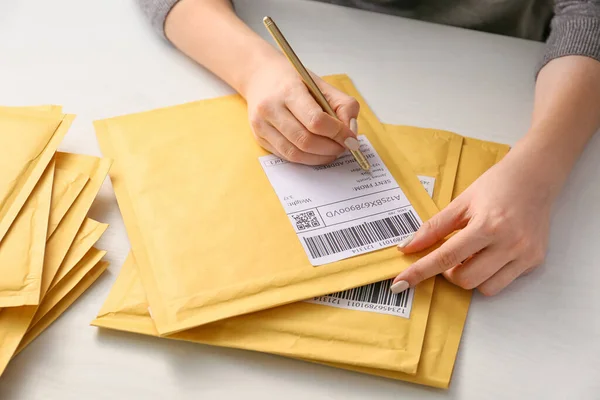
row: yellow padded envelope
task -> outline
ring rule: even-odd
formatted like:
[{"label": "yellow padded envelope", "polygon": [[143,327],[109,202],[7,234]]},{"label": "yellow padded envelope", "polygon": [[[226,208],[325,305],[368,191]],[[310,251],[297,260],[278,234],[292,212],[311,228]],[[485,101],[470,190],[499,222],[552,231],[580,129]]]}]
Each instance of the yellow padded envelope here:
[{"label": "yellow padded envelope", "polygon": [[[108,267],[109,263],[105,261],[100,261],[96,266],[74,285],[73,289],[63,297],[51,308],[43,315],[35,325],[31,326],[21,341],[13,357],[13,358],[18,354],[54,322],[101,276]],[[75,281],[76,278],[67,278],[67,280],[71,280]],[[73,285],[73,283],[68,283],[68,285]],[[45,306],[43,301],[42,306]]]},{"label": "yellow padded envelope", "polygon": [[[367,368],[354,365],[335,363],[324,363],[340,368],[442,388],[448,388],[471,297],[471,291],[464,290],[447,282],[443,277],[437,277],[420,362],[416,374],[409,374],[383,369]],[[279,329],[270,330],[278,325],[273,324],[265,329],[261,329],[261,324],[251,325],[255,322],[261,321],[260,315],[267,314],[269,310],[249,315],[230,319],[174,334],[168,338],[216,345],[263,351],[283,355],[289,355],[288,349],[311,338],[299,336],[288,329],[284,318],[278,321]],[[146,295],[132,254],[130,254],[97,318],[91,323],[96,326],[156,336],[158,332],[148,310]],[[508,150],[507,146],[465,138],[457,176],[454,188],[454,197],[461,193],[475,179],[503,157]],[[334,345],[330,342],[328,346],[316,347],[315,353],[327,354],[327,349]],[[323,323],[321,331],[329,331],[330,327],[329,323]],[[266,346],[264,342],[271,343],[272,350],[265,350]],[[280,310],[289,309],[289,305],[275,309]]]},{"label": "yellow padded envelope", "polygon": [[[79,252],[78,247],[72,245],[77,234],[81,227],[87,213],[101,186],[107,174],[111,164],[111,160],[88,156],[57,152],[56,157],[56,164],[57,168],[67,169],[76,173],[85,175],[90,178],[82,191],[59,224],[54,234],[47,240],[42,279],[41,298],[43,299],[51,285],[64,259],[69,257],[70,252]],[[0,310],[0,376],[30,324],[37,310],[37,306],[26,306]],[[88,246],[84,241],[83,245]]]},{"label": "yellow padded envelope", "polygon": [[89,270],[100,261],[106,252],[92,248],[86,255],[73,269],[67,276],[49,291],[43,299],[39,306],[30,306],[7,308],[0,310],[0,376],[1,376],[9,362],[29,328],[40,321],[46,313],[58,303],[62,297],[69,293]]},{"label": "yellow padded envelope", "polygon": [[42,296],[47,292],[85,219],[85,218],[109,171],[112,161],[108,159],[76,154],[57,152],[56,156],[57,168],[70,170],[89,177],[88,181],[81,192],[67,212],[52,235],[47,242],[42,283]]},{"label": "yellow padded envelope", "polygon": [[2,154],[0,158],[0,241],[2,241],[11,225],[48,165],[72,122],[74,117],[69,115],[66,116],[56,112],[46,112],[20,109],[10,110],[4,109],[0,110],[0,150]]},{"label": "yellow padded envelope", "polygon": [[[330,307],[300,302],[213,323],[204,326],[173,334],[169,338],[193,341],[213,345],[239,348],[296,357],[302,356],[316,360],[337,360],[356,365],[375,365],[397,370],[402,369],[416,372],[416,367],[421,350],[423,332],[410,326],[410,321],[399,317]],[[130,254],[108,298],[93,325],[158,336],[153,323],[149,318],[146,295],[135,266],[134,258]],[[428,309],[416,307],[412,314],[428,314]]]},{"label": "yellow padded envelope", "polygon": [[[3,370],[10,357],[10,354],[14,349],[28,325],[30,320],[33,316],[37,307],[35,306],[26,306],[22,307],[13,307],[4,310],[0,309],[0,371]],[[57,179],[62,179],[57,175],[52,183],[57,184]],[[54,201],[63,202],[62,198],[55,198]],[[13,230],[14,224],[9,233]],[[44,230],[44,239],[45,237],[45,228]],[[48,222],[48,217],[45,221]]]},{"label": "yellow padded envelope", "polygon": [[[338,360],[349,365],[376,366],[384,369],[405,371],[415,373],[421,353],[423,331],[415,330],[410,321],[397,316],[329,307],[324,305],[300,302],[214,323],[170,336],[177,339],[188,339],[212,345],[228,346],[273,353],[294,357],[304,357],[322,361]],[[147,315],[145,292],[136,277],[130,277],[131,282],[116,285],[94,324],[98,326],[136,331],[140,329],[143,333],[157,335],[156,331],[147,329],[146,324],[136,325],[141,316]],[[450,200],[460,153],[448,146],[447,151],[440,150],[426,162],[414,157],[412,167],[418,173],[436,177],[435,185],[443,208]],[[396,142],[398,152],[428,152],[432,147],[444,147],[448,142],[446,135],[436,140],[433,131],[406,142]],[[361,112],[365,117],[373,115],[355,89],[348,89],[348,82],[338,85],[333,83],[358,98],[361,105]],[[389,290],[387,285],[373,284],[359,289],[371,295],[375,291]],[[427,316],[429,310],[418,308],[413,311],[413,316],[423,313]],[[130,274],[131,265],[125,265],[122,274]],[[439,192],[438,187],[448,187],[446,180],[450,181],[450,189]],[[343,295],[328,296],[329,301],[334,301]],[[455,135],[458,139],[451,140],[462,144],[462,137]],[[134,260],[128,260],[127,264],[133,264]],[[369,286],[374,286],[376,290],[370,290]],[[126,277],[118,280],[128,281]],[[338,77],[343,81],[347,78]]]},{"label": "yellow padded envelope", "polygon": [[[373,312],[373,308],[385,308],[396,303],[389,291],[389,282],[383,282],[315,299],[311,303],[299,302],[211,324],[171,336],[175,338],[193,337],[195,341],[215,345],[236,347],[296,357],[342,362],[348,364],[376,367],[415,373],[420,356],[433,280],[417,288],[416,306],[412,311],[410,320],[389,314]],[[440,187],[451,187],[448,193],[438,197],[449,203],[456,172],[462,138],[457,136],[453,141],[459,144],[458,152],[447,145],[447,151],[439,150],[434,156],[438,161],[413,159],[417,164],[410,165],[413,169],[437,177],[436,184]],[[109,299],[94,324],[101,326],[119,328],[128,317],[135,320],[138,311],[146,312],[144,307],[140,308],[136,305],[145,303],[145,294],[143,290],[128,288],[120,292],[116,285],[114,289],[116,299],[130,299],[129,293],[138,293],[139,297],[133,297],[131,303],[109,305]],[[360,125],[375,125],[379,122],[346,76],[325,77],[330,83],[358,99],[361,106]],[[403,143],[403,151],[428,152],[433,144],[441,148],[449,141],[440,137],[439,142],[435,140],[414,140],[409,143]],[[362,309],[370,312],[330,306],[350,296],[354,298],[368,297],[368,301],[361,301]],[[389,153],[396,154],[400,148],[388,147]],[[389,139],[383,131],[382,143],[390,143]]]},{"label": "yellow padded envelope", "polygon": [[[406,344],[417,343],[419,357],[425,330],[411,328],[403,318],[380,314],[336,308],[301,302],[224,320],[168,335],[169,339],[188,340],[205,344],[271,353],[290,357],[343,362],[354,365],[374,365],[416,372],[415,355],[411,348],[406,348]],[[145,291],[132,253],[130,253],[110,294],[92,325],[154,336],[159,336],[150,314],[154,315],[153,309],[149,307]],[[413,313],[428,316],[427,311],[413,309]],[[400,330],[395,337],[392,331],[395,326],[400,326]],[[410,338],[411,333],[421,337]]]},{"label": "yellow padded envelope", "polygon": [[55,276],[50,288],[54,286],[67,276],[77,264],[88,252],[92,247],[101,237],[108,227],[108,224],[98,222],[90,218],[86,218],[73,241],[72,248],[73,251],[69,251],[64,259]]},{"label": "yellow padded envelope", "polygon": [[39,304],[46,238],[55,168],[55,163],[51,162],[22,208],[0,245],[0,307],[14,307]]},{"label": "yellow padded envelope", "polygon": [[[55,169],[52,162],[45,173],[46,181],[42,186],[43,178],[39,182],[22,209],[0,246],[0,285],[5,288],[0,290],[0,307],[27,305],[35,305],[39,303],[45,248],[49,235],[43,231],[46,224],[50,232],[50,224],[58,225],[81,191],[88,179],[86,176],[62,169]],[[50,188],[52,201],[50,199],[50,192],[41,198],[42,192],[42,187]],[[14,290],[19,285],[27,290],[22,292]],[[2,268],[9,269],[2,272]],[[91,244],[84,252],[90,249]],[[54,175],[49,175],[52,170]]]},{"label": "yellow padded envelope", "polygon": [[[266,154],[254,141],[247,119],[246,105],[240,96],[229,96],[132,115],[97,121],[95,127],[103,153],[115,160],[111,178],[153,312],[158,331],[164,335],[234,316],[253,312],[390,278],[415,261],[419,255],[401,256],[394,247],[316,267],[311,265],[279,200],[257,159]],[[437,209],[400,153],[393,157],[374,130],[382,128],[361,119],[358,132],[367,136],[421,218],[426,221]],[[421,322],[424,330],[426,315]],[[428,307],[431,289],[426,302]]]},{"label": "yellow padded envelope", "polygon": [[34,317],[29,326],[31,327],[38,323],[57,303],[73,289],[75,284],[83,279],[100,261],[107,252],[91,247],[87,252],[71,270],[55,285],[51,288],[38,308]]},{"label": "yellow padded envelope", "polygon": [[[52,198],[50,220],[48,223],[48,232],[47,237],[50,237],[72,204],[83,188],[89,178],[83,175],[63,169],[56,169],[54,174],[55,178],[52,187]],[[39,106],[14,107],[10,106],[0,106],[0,111],[19,112],[23,113],[26,117],[32,111],[37,111],[36,115],[45,115],[38,112],[46,112],[50,116],[56,116],[62,113],[62,107],[57,105],[43,105]],[[66,124],[64,129],[69,129]]]}]

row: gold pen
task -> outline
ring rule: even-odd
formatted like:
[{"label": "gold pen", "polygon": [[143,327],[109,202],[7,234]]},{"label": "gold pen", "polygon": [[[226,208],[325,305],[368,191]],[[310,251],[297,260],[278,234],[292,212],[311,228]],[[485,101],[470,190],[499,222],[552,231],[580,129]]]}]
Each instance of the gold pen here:
[{"label": "gold pen", "polygon": [[[299,74],[311,94],[326,113],[335,118],[338,119],[336,114],[327,101],[325,97],[316,84],[287,41],[275,23],[270,17],[266,16],[263,20],[265,26],[284,54]],[[366,171],[370,171],[370,165],[363,153],[359,150],[349,150],[361,168]]]}]

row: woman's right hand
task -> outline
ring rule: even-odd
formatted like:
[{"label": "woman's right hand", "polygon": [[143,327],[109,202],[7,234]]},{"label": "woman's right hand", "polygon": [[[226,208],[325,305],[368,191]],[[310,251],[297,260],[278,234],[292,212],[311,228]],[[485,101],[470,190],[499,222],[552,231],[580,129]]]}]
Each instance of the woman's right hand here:
[{"label": "woman's right hand", "polygon": [[355,99],[338,90],[313,74],[313,78],[340,120],[327,115],[313,98],[297,73],[287,60],[282,57],[251,75],[251,79],[246,83],[244,93],[248,106],[250,124],[257,142],[265,149],[285,160],[308,165],[320,165],[332,162],[347,149],[354,150],[358,149],[359,144],[356,138],[357,126],[356,120],[359,110],[359,104]]},{"label": "woman's right hand", "polygon": [[257,141],[262,147],[288,161],[312,165],[326,164],[332,161],[346,149],[356,149],[358,145],[355,134],[349,126],[356,128],[356,119],[360,107],[354,99],[337,90],[317,77],[313,77],[340,120],[327,115],[312,97],[296,71],[282,53],[248,27],[235,13],[230,0],[216,0],[194,1],[178,1],[168,15],[164,25],[166,37],[187,55],[217,75],[243,96],[247,101],[251,126]]}]

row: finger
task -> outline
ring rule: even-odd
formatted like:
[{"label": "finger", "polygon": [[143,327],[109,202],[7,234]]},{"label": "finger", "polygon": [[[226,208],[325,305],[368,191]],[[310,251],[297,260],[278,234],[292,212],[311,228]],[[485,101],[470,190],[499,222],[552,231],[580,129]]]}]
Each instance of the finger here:
[{"label": "finger", "polygon": [[482,294],[486,296],[492,296],[497,294],[504,289],[523,273],[526,267],[518,261],[514,260],[506,265],[490,278],[477,287]]},{"label": "finger", "polygon": [[293,144],[301,150],[308,153],[326,156],[339,156],[345,149],[333,140],[328,138],[313,134],[306,129],[286,107],[281,112],[277,113],[277,117],[269,119],[269,123],[280,132]]},{"label": "finger", "polygon": [[307,153],[299,149],[294,145],[277,130],[269,124],[264,124],[261,129],[260,137],[269,143],[273,147],[274,151],[278,153],[280,157],[291,162],[304,164],[307,165],[322,165],[330,163],[335,160],[336,156],[325,156]]},{"label": "finger", "polygon": [[322,136],[333,140],[341,146],[354,150],[358,149],[359,144],[350,128],[341,121],[327,114],[309,94],[307,90],[306,95],[297,95],[287,97],[285,103],[288,108],[295,117],[310,132],[316,135]]},{"label": "finger", "polygon": [[394,291],[404,287],[413,287],[422,281],[441,273],[460,264],[464,260],[481,250],[490,244],[490,239],[484,235],[479,235],[477,227],[473,224],[468,226],[449,239],[437,249],[420,259],[405,270],[396,277],[393,282],[396,289],[392,288]]},{"label": "finger", "polygon": [[260,146],[267,151],[280,158],[284,158],[267,140],[263,138],[263,135],[268,137],[269,133],[265,131],[269,124],[265,122],[265,120],[261,118],[251,118],[250,123],[255,139]]},{"label": "finger", "polygon": [[457,230],[465,227],[468,221],[466,203],[458,199],[449,204],[449,205],[424,223],[413,235],[406,238],[398,244],[398,249],[406,254],[417,252],[425,249],[440,241],[451,233]]},{"label": "finger", "polygon": [[507,252],[499,250],[492,246],[484,249],[467,261],[444,272],[446,279],[458,286],[469,290],[477,287],[487,280],[503,267],[511,261],[511,257],[507,255]]},{"label": "finger", "polygon": [[536,266],[532,266],[534,267],[531,267],[525,270],[521,275],[529,275],[532,271],[536,269]]},{"label": "finger", "polygon": [[319,78],[316,82],[329,103],[336,113],[339,119],[347,126],[351,127],[350,122],[353,119],[357,119],[360,110],[360,106],[357,100],[325,82]]},{"label": "finger", "polygon": [[259,145],[264,149],[274,155],[280,158],[283,158],[275,149],[271,144],[262,138],[260,137],[256,137],[256,139]]}]

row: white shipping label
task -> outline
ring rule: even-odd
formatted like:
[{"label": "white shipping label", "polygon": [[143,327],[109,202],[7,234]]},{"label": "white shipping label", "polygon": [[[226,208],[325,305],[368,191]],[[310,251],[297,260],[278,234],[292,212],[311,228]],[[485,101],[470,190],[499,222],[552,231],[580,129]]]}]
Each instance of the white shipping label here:
[{"label": "white shipping label", "polygon": [[[392,279],[328,295],[316,297],[305,302],[316,304],[352,310],[372,312],[398,316],[406,318],[410,317],[414,295],[414,289],[410,288],[399,294],[393,294],[390,290]],[[433,197],[433,185],[435,182],[435,177],[419,176],[421,182],[427,191],[427,184],[431,181],[431,193],[428,189],[428,193]]]},{"label": "white shipping label", "polygon": [[371,164],[371,169],[368,173],[361,169],[348,151],[329,165],[312,167],[288,162],[273,155],[260,157],[259,160],[269,180],[281,202],[312,265],[318,266],[389,247],[394,245],[418,229],[422,222],[407,198],[366,137],[358,136],[361,144],[360,149]]},{"label": "white shipping label", "polygon": [[419,175],[418,177],[421,183],[431,198],[434,194],[435,178],[433,177]]}]

